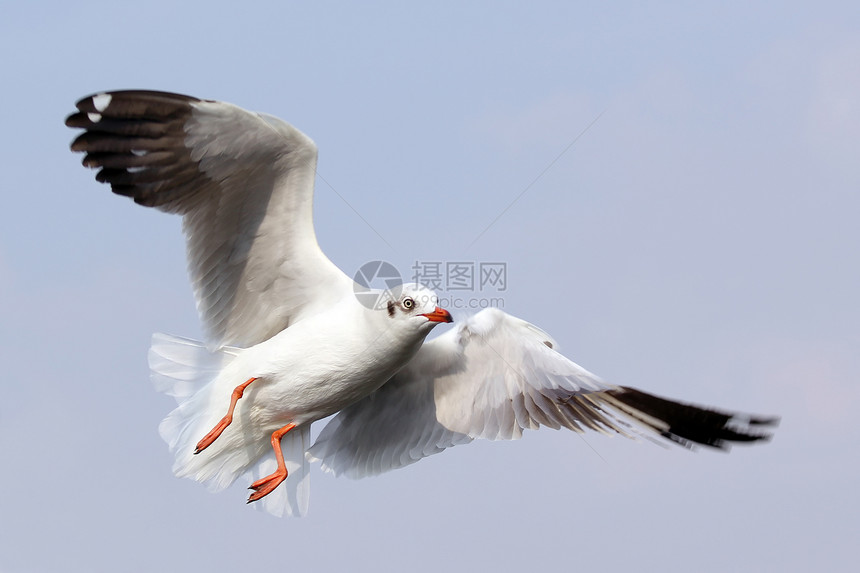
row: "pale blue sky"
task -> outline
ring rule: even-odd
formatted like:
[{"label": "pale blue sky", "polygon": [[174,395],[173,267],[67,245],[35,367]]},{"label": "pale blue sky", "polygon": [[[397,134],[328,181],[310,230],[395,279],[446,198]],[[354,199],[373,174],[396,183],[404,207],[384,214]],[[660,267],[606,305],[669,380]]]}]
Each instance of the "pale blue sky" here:
[{"label": "pale blue sky", "polygon": [[[0,357],[5,369],[0,416],[0,572],[257,570],[443,571],[472,570],[848,571],[856,565],[860,470],[857,460],[860,347],[860,224],[860,7],[855,3],[593,3],[436,3],[429,5],[265,2],[138,3],[80,2],[4,2],[0,22],[0,76],[3,80],[0,192]],[[570,358],[607,379],[687,401],[784,416],[774,442],[725,454],[670,449],[613,438],[540,430],[512,443],[475,442],[383,476],[359,481],[332,478],[314,467],[309,517],[278,520],[246,507],[240,487],[213,496],[198,484],[171,476],[171,459],[155,428],[173,404],[150,387],[145,354],[152,331],[194,336],[201,333],[187,281],[178,219],[137,207],[97,183],[67,148],[74,134],[62,124],[78,98],[96,91],[125,88],[162,89],[228,101],[285,118],[310,135],[320,147],[315,226],[324,251],[349,274],[369,260],[386,259],[406,274],[415,260],[505,261],[509,270],[503,308],[550,331]],[[466,247],[602,112],[600,119],[470,248]]]}]

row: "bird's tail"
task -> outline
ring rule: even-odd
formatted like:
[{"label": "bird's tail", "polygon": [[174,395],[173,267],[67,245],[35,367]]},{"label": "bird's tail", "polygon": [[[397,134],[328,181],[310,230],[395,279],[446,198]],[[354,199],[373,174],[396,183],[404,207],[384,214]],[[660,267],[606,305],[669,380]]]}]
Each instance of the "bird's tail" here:
[{"label": "bird's tail", "polygon": [[[270,433],[247,420],[243,403],[248,401],[253,392],[248,392],[243,400],[239,400],[231,425],[206,449],[195,455],[196,444],[226,415],[232,389],[243,381],[225,380],[223,375],[243,349],[226,347],[212,353],[202,343],[189,339],[158,333],[153,336],[149,356],[151,378],[157,390],[175,398],[178,405],[159,425],[159,432],[175,457],[173,472],[180,477],[187,477],[206,484],[213,491],[223,490],[243,475],[250,483],[273,472],[276,464],[270,445]],[[305,454],[310,445],[310,424],[304,424],[282,437],[281,445],[289,476],[286,481],[286,488],[280,487],[253,505],[275,515],[302,515],[306,513],[309,494],[308,465]]]}]

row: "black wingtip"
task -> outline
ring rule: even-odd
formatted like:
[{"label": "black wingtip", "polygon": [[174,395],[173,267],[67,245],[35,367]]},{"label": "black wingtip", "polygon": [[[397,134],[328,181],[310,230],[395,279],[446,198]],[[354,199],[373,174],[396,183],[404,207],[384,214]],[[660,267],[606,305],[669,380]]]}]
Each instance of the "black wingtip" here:
[{"label": "black wingtip", "polygon": [[607,393],[613,406],[656,432],[666,439],[686,447],[702,445],[722,450],[729,450],[732,444],[741,443],[767,442],[772,438],[772,434],[766,430],[779,424],[780,418],[776,416],[755,416],[739,413],[731,413],[679,402],[660,397],[629,387],[621,387]]},{"label": "black wingtip", "polygon": [[782,417],[776,416],[771,416],[769,417],[760,417],[750,418],[748,422],[750,425],[763,426],[775,427],[779,425]]},{"label": "black wingtip", "polygon": [[210,182],[201,172],[186,143],[186,125],[193,112],[193,104],[202,100],[181,94],[143,90],[104,91],[85,97],[76,103],[77,111],[65,118],[67,127],[84,130],[71,143],[71,151],[85,153],[82,163],[86,167],[98,170],[96,181],[110,184],[114,194],[130,197],[138,204],[180,213],[191,204],[192,197]]}]

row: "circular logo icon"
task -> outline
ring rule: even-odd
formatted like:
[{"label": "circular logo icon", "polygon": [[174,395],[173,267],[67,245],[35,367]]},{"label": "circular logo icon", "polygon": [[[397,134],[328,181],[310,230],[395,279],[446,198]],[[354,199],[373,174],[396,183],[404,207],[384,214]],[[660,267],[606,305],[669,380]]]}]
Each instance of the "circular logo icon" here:
[{"label": "circular logo icon", "polygon": [[354,275],[354,292],[358,301],[367,308],[374,310],[384,309],[389,301],[395,301],[399,299],[402,288],[402,279],[396,268],[390,263],[383,261],[372,261],[362,265]]}]

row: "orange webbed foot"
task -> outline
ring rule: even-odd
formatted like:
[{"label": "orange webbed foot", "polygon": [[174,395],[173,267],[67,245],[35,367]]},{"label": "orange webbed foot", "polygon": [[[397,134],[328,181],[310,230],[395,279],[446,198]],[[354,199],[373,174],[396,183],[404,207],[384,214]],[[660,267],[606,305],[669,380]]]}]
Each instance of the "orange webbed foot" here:
[{"label": "orange webbed foot", "polygon": [[288,432],[295,427],[295,424],[291,423],[272,433],[271,441],[277,462],[277,468],[275,472],[256,481],[248,488],[256,491],[249,496],[247,503],[258,501],[276,489],[287,477],[288,473],[286,469],[280,442],[281,438]]},{"label": "orange webbed foot", "polygon": [[206,436],[198,442],[193,453],[196,455],[211,445],[221,434],[232,421],[232,417],[229,418],[225,416]]},{"label": "orange webbed foot", "polygon": [[238,401],[242,396],[247,387],[258,378],[251,378],[243,384],[235,388],[231,396],[231,401],[227,413],[211,431],[198,442],[193,453],[196,455],[211,445],[232,422],[233,414],[235,408]]},{"label": "orange webbed foot", "polygon": [[273,473],[254,482],[249,488],[255,490],[248,498],[247,503],[258,501],[273,491],[286,479],[288,474],[286,469],[278,469]]}]

